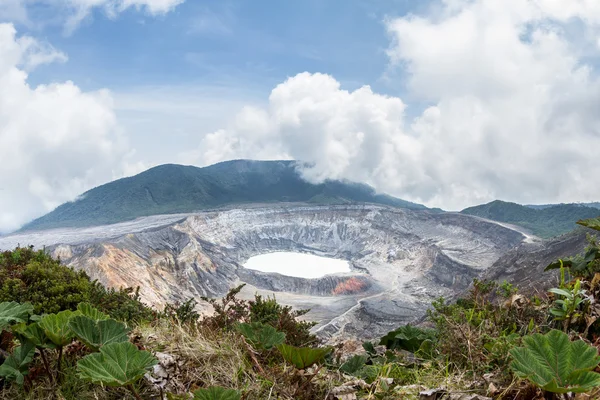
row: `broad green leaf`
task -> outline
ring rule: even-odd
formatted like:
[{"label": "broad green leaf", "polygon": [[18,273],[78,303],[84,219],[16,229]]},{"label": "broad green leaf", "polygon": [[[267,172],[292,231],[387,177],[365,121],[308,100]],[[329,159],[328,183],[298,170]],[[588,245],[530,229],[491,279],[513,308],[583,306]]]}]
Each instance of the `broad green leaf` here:
[{"label": "broad green leaf", "polygon": [[69,322],[72,317],[79,315],[78,311],[75,312],[67,310],[66,311],[62,311],[56,314],[50,314],[43,317],[38,323],[48,338],[56,345],[60,347],[70,344],[74,337],[74,333],[69,326]]},{"label": "broad green leaf", "polygon": [[194,393],[194,400],[240,400],[241,396],[239,392],[232,389],[228,389],[216,386],[211,387],[197,390]]},{"label": "broad green leaf", "polygon": [[128,342],[129,329],[124,324],[112,319],[100,320],[96,321],[86,316],[81,315],[70,318],[69,325],[75,336],[89,348],[96,352],[101,346],[113,343]]},{"label": "broad green leaf", "polygon": [[4,362],[0,367],[0,376],[6,379],[16,381],[17,384],[22,385],[24,381],[24,376],[28,374],[29,370],[29,366],[35,354],[35,345],[31,342],[25,342],[20,346],[15,348],[13,352]]},{"label": "broad green leaf", "polygon": [[130,342],[123,342],[121,343],[112,343],[101,347],[99,353],[94,353],[86,356],[77,362],[77,368],[80,378],[97,383],[109,386],[123,386],[135,383],[152,367],[157,363],[157,359],[149,352],[140,350]]},{"label": "broad green leaf", "polygon": [[548,290],[548,292],[560,295],[565,297],[572,298],[573,296],[573,294],[571,292],[564,289],[556,288],[552,288]]},{"label": "broad green leaf", "polygon": [[367,353],[371,355],[375,355],[377,353],[375,347],[373,343],[369,341],[367,341],[362,344],[363,348]]},{"label": "broad green leaf", "polygon": [[89,303],[83,302],[78,304],[77,309],[81,315],[85,316],[95,321],[105,320],[110,319],[110,316],[106,314],[101,312],[95,308]]},{"label": "broad green leaf", "polygon": [[20,323],[27,322],[29,315],[33,313],[33,306],[29,303],[20,304],[15,302],[4,302],[0,304],[0,332],[9,326],[15,323]]},{"label": "broad green leaf", "polygon": [[13,325],[12,329],[13,333],[22,341],[29,341],[33,343],[36,347],[41,348],[55,348],[56,346],[48,337],[38,323],[34,323],[27,325],[24,323]]},{"label": "broad green leaf", "polygon": [[435,347],[433,341],[429,339],[426,339],[428,340],[423,341],[421,345],[417,351],[416,350],[415,354],[417,357],[426,358],[430,359],[434,357],[435,349]]},{"label": "broad green leaf", "polygon": [[583,220],[578,220],[577,224],[596,230],[600,231],[600,217],[596,217],[598,218],[594,218]]},{"label": "broad green leaf", "polygon": [[600,358],[595,347],[591,346],[580,340],[572,342],[563,331],[553,330],[545,335],[536,334],[523,338],[524,347],[518,347],[509,351],[513,359],[510,365],[513,371],[519,376],[530,380],[546,391],[557,393],[565,393],[570,392],[579,393],[586,392],[600,385],[600,374],[591,371],[600,363]]},{"label": "broad green leaf", "polygon": [[269,350],[274,347],[285,342],[285,333],[277,331],[275,328],[270,325],[259,323],[261,322],[254,322],[250,324],[244,323],[238,323],[236,326],[236,330],[242,334],[255,348]]},{"label": "broad green leaf", "polygon": [[405,325],[395,330],[390,332],[381,338],[380,344],[391,350],[399,349],[413,352],[417,351],[425,340],[435,340],[435,333],[430,329],[423,329],[409,325]]},{"label": "broad green leaf", "polygon": [[364,355],[355,355],[349,359],[340,367],[340,371],[351,375],[355,373],[361,369],[366,363],[368,357]]},{"label": "broad green leaf", "polygon": [[330,353],[332,349],[330,348],[319,348],[297,347],[284,344],[277,345],[277,347],[286,361],[292,364],[299,369],[305,369],[316,363],[323,361],[326,355]]}]

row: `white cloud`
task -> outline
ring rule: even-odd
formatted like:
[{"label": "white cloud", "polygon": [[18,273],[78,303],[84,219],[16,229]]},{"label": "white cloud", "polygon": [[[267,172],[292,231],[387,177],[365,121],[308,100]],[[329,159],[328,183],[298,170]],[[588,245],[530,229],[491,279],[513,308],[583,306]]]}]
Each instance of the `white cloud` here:
[{"label": "white cloud", "polygon": [[26,9],[23,0],[2,0],[0,3],[0,21],[13,21],[22,23],[26,23],[28,22]]},{"label": "white cloud", "polygon": [[56,18],[64,24],[66,34],[70,34],[79,27],[84,20],[89,17],[94,9],[99,9],[103,11],[111,18],[115,18],[120,13],[128,9],[133,8],[153,16],[165,14],[173,10],[179,5],[185,2],[185,0],[2,0],[0,6],[0,20],[10,22],[17,22],[30,23],[27,13],[27,7],[36,4],[42,4],[48,7],[49,11],[53,10],[57,13]]},{"label": "white cloud", "polygon": [[131,170],[132,166],[124,165],[129,150],[124,138],[120,134],[113,108],[112,98],[107,91],[83,92],[71,82],[57,83],[30,88],[24,67],[32,68],[44,62],[63,59],[59,52],[28,37],[18,37],[12,24],[0,24],[0,232],[12,230],[31,219],[47,212],[65,201],[69,201],[91,187],[122,176],[125,169]]},{"label": "white cloud", "polygon": [[[186,153],[188,159],[203,164],[236,157],[263,158],[295,158],[314,163],[305,173],[310,179],[343,178],[368,182],[380,190],[429,205],[455,209],[498,198],[524,202],[581,201],[600,199],[600,188],[591,182],[600,172],[595,149],[600,146],[600,85],[593,61],[599,57],[596,41],[600,19],[600,3],[580,0],[565,8],[564,3],[553,0],[447,0],[434,6],[429,15],[390,19],[385,22],[392,41],[388,52],[392,66],[405,70],[410,97],[428,102],[431,106],[415,119],[404,116],[405,105],[401,99],[379,95],[366,86],[352,92],[344,91],[332,76],[304,73],[287,80],[273,90],[266,108],[245,108],[230,125],[205,137],[198,149]],[[570,32],[574,25],[581,34],[576,37]]]},{"label": "white cloud", "polygon": [[152,15],[158,15],[167,13],[171,11],[186,0],[62,0],[65,2],[64,7],[71,11],[71,13],[66,22],[66,32],[70,33],[77,28],[84,19],[89,16],[94,8],[102,8],[110,17],[114,18],[118,14],[130,8],[134,8],[145,11]]}]

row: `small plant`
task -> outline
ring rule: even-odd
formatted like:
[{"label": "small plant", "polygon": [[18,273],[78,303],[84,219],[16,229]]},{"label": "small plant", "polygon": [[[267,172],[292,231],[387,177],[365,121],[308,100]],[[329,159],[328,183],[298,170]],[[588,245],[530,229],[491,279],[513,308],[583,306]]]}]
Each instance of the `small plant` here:
[{"label": "small plant", "polygon": [[245,323],[240,323],[236,326],[236,330],[242,334],[250,343],[254,348],[264,350],[269,350],[285,342],[285,333],[279,332],[271,326],[256,322],[249,324]]},{"label": "small plant", "polygon": [[23,385],[24,381],[24,377],[29,373],[29,365],[33,359],[35,352],[35,345],[30,342],[25,342],[20,346],[15,348],[12,353],[4,362],[0,367],[0,377],[10,380],[14,380],[18,385]]},{"label": "small plant", "polygon": [[202,325],[215,329],[220,329],[230,331],[236,328],[238,323],[252,323],[256,322],[272,326],[278,331],[285,333],[287,343],[296,346],[306,346],[318,343],[317,337],[309,332],[316,323],[296,320],[310,310],[294,310],[289,306],[283,306],[278,303],[275,298],[267,297],[266,299],[256,294],[254,300],[246,301],[236,297],[245,285],[241,285],[230,290],[228,294],[219,300],[203,297],[202,299],[210,303],[213,307],[215,312],[213,316],[205,317],[202,321]]},{"label": "small plant", "polygon": [[193,297],[183,303],[167,304],[162,312],[162,316],[171,319],[175,319],[181,323],[194,323],[198,321],[200,317],[200,315],[195,309],[198,303]]},{"label": "small plant", "polygon": [[360,370],[365,366],[369,356],[363,355],[355,355],[349,359],[343,364],[341,365],[340,370],[342,372],[351,375],[353,375]]},{"label": "small plant", "polygon": [[98,351],[102,346],[113,343],[127,342],[129,339],[128,335],[129,331],[125,325],[112,319],[108,319],[96,321],[88,317],[80,315],[70,319],[69,326],[72,331],[78,339],[93,351]]},{"label": "small plant", "polygon": [[79,312],[74,312],[67,310],[54,314],[50,314],[43,317],[38,323],[39,327],[43,329],[45,336],[58,348],[57,369],[57,378],[60,377],[61,366],[64,346],[70,344],[73,340],[75,335],[69,325],[70,319],[74,316],[79,315]]},{"label": "small plant", "polygon": [[17,323],[23,323],[28,321],[29,316],[33,311],[33,306],[29,303],[21,304],[14,302],[4,302],[0,304],[0,332],[11,325]]},{"label": "small plant", "polygon": [[596,348],[587,344],[581,340],[571,341],[566,333],[557,330],[553,330],[544,335],[539,334],[523,337],[524,347],[518,347],[509,351],[513,359],[510,365],[516,375],[528,379],[544,390],[554,393],[566,393],[570,392],[579,393],[586,392],[600,385],[600,374],[591,371],[600,364],[600,358]]},{"label": "small plant", "polygon": [[48,337],[45,333],[42,327],[40,327],[39,323],[34,323],[27,325],[25,323],[21,323],[12,327],[12,330],[16,337],[23,343],[32,343],[39,351],[46,371],[51,381],[53,381],[53,377],[48,359],[46,355],[46,349],[54,349],[57,347]]},{"label": "small plant", "polygon": [[239,392],[232,389],[228,389],[216,386],[200,389],[195,391],[194,394],[193,400],[240,400],[241,396]]},{"label": "small plant", "polygon": [[581,282],[578,278],[572,288],[567,287],[561,288],[553,288],[548,291],[552,293],[563,297],[554,301],[554,306],[549,311],[557,320],[564,321],[564,328],[567,332],[573,318],[580,316],[579,312],[580,306],[585,300],[585,290],[581,289]]},{"label": "small plant", "polygon": [[331,348],[311,348],[305,347],[301,348],[292,346],[285,344],[279,344],[277,347],[285,360],[296,367],[297,369],[302,370],[307,368],[317,363],[322,362],[325,358],[332,350]]},{"label": "small plant", "polygon": [[406,325],[390,332],[381,338],[380,345],[386,346],[387,349],[394,350],[405,350],[413,353],[419,350],[419,349],[425,341],[431,341],[435,340],[435,331],[411,326],[412,325]]},{"label": "small plant", "polygon": [[96,383],[108,386],[120,386],[127,387],[134,395],[138,400],[142,400],[134,385],[149,369],[155,365],[158,361],[152,354],[146,351],[139,350],[136,346],[128,342],[112,343],[101,347],[99,353],[94,353],[86,356],[77,362],[77,368],[80,378]]}]

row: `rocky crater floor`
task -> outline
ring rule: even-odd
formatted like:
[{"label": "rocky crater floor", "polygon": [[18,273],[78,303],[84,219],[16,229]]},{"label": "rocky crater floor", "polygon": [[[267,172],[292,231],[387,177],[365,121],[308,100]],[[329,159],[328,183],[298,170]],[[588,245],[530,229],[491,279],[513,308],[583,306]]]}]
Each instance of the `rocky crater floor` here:
[{"label": "rocky crater floor", "polygon": [[[276,296],[281,303],[312,310],[306,317],[318,322],[315,331],[324,338],[352,337],[367,338],[375,337],[399,325],[421,319],[431,301],[440,296],[451,297],[467,288],[473,278],[482,274],[502,257],[525,240],[526,236],[514,228],[461,214],[391,208],[371,205],[357,206],[279,206],[148,217],[125,223],[93,228],[52,230],[0,237],[0,249],[8,249],[20,245],[44,246],[66,264],[85,271],[93,278],[111,287],[139,287],[144,301],[159,308],[168,301],[181,301],[202,296],[218,297],[240,283],[247,283],[241,295],[251,297],[256,293]],[[351,271],[309,279],[245,269],[243,265],[250,257],[271,252],[298,252],[346,260]]]}]

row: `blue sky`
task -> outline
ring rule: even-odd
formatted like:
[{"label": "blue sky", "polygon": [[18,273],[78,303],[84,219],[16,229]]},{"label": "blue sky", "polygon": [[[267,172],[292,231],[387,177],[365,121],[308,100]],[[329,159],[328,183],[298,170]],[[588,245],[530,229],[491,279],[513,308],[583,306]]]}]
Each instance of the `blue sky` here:
[{"label": "blue sky", "polygon": [[[60,14],[65,11],[42,4],[34,4],[28,7],[29,22],[16,24],[18,32],[46,40],[69,57],[68,62],[44,65],[31,73],[29,82],[33,85],[71,80],[84,90],[110,89],[117,101],[117,113],[139,152],[150,155],[153,163],[178,161],[170,155],[178,150],[171,143],[187,147],[196,145],[198,135],[210,132],[221,126],[244,104],[264,104],[273,88],[287,78],[302,72],[325,72],[334,76],[347,91],[370,84],[376,92],[392,95],[404,95],[402,74],[389,69],[386,52],[389,42],[384,20],[424,10],[427,3],[407,0],[364,0],[248,1],[188,0],[166,14],[156,16],[131,8],[111,18],[105,10],[96,8],[73,32],[66,33]],[[172,138],[167,144],[143,139],[155,131],[168,131]],[[192,117],[181,108],[165,112],[180,101],[195,104]],[[164,118],[155,120],[156,107],[161,107]],[[218,104],[218,112],[206,106],[206,102]],[[146,99],[153,99],[153,104],[143,104]],[[414,113],[422,108],[415,102]],[[200,125],[198,116],[205,117]]]},{"label": "blue sky", "polygon": [[86,90],[104,88],[120,91],[129,87],[148,85],[194,85],[253,86],[268,93],[274,85],[302,71],[326,71],[333,75],[349,89],[369,84],[379,91],[397,94],[401,88],[396,84],[382,79],[386,72],[387,58],[385,53],[388,44],[383,19],[416,11],[409,0],[263,1],[186,1],[168,14],[156,17],[130,9],[110,19],[102,9],[95,9],[76,31],[66,36],[62,24],[46,23],[36,26],[35,21],[51,20],[55,12],[46,6],[36,6],[29,8],[34,26],[18,25],[19,30],[44,38],[69,56],[69,63],[49,65],[35,72],[30,79],[32,83],[72,80]]},{"label": "blue sky", "polygon": [[600,3],[545,0],[310,0],[298,1],[252,0],[0,0],[0,160],[0,231],[11,230],[95,186],[166,162],[203,166],[231,158],[299,159],[314,166],[301,172],[307,180],[347,179],[371,184],[376,190],[430,206],[453,210],[497,199],[526,203],[598,201],[600,189],[589,184],[589,177],[600,174],[595,150],[600,144],[600,83],[597,60],[600,56]]}]

